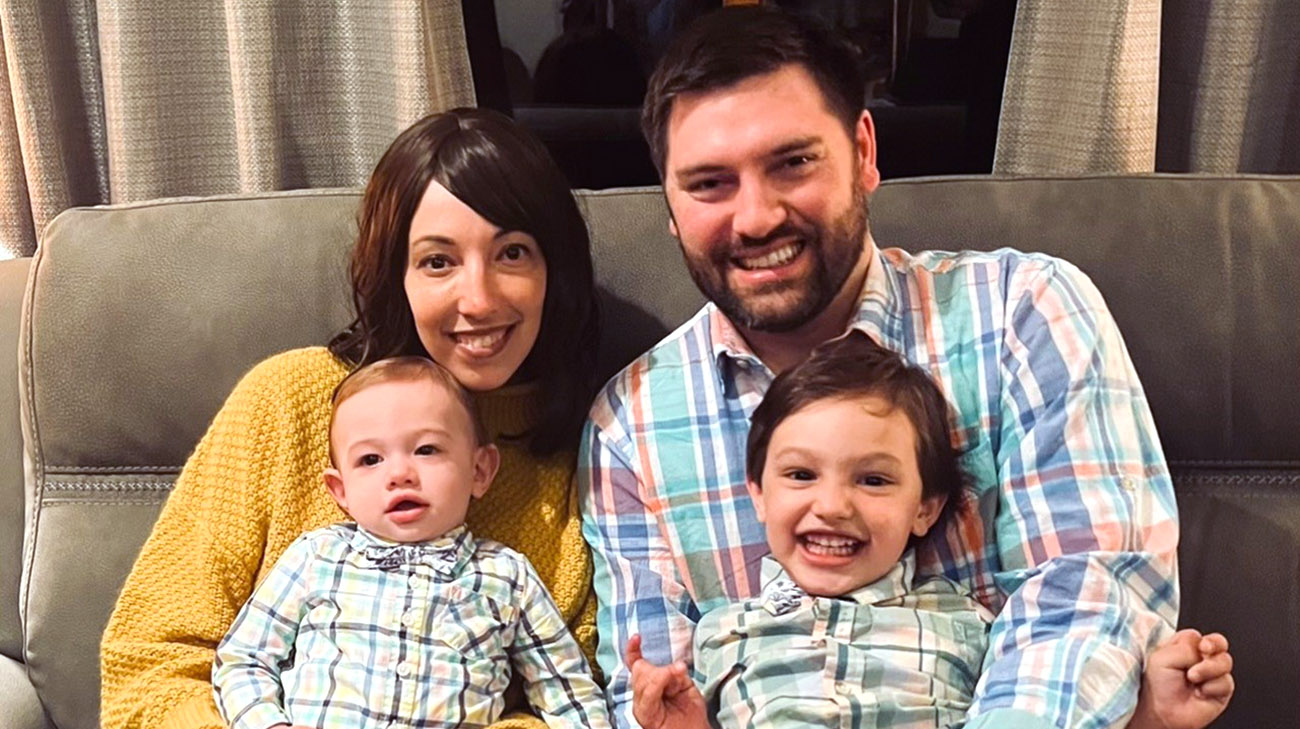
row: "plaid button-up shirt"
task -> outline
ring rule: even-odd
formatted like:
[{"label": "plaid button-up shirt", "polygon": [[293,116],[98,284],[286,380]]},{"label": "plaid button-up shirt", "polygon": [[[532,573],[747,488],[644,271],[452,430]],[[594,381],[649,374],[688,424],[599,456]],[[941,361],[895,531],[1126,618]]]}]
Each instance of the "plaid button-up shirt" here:
[{"label": "plaid button-up shirt", "polygon": [[[1105,727],[1122,725],[1134,706],[1143,652],[1176,622],[1178,599],[1176,576],[1177,517],[1174,495],[1147,402],[1114,322],[1094,285],[1071,264],[1046,256],[1005,250],[988,253],[907,253],[889,249],[874,254],[852,326],[931,372],[954,408],[952,431],[969,481],[972,509],[917,555],[920,577],[941,574],[960,584],[996,614],[969,727]],[[584,534],[593,548],[601,662],[616,723],[632,727],[629,676],[622,654],[628,637],[639,632],[652,663],[689,660],[694,626],[704,612],[760,594],[759,563],[769,550],[743,483],[749,418],[774,378],[723,314],[711,304],[614,378],[596,399],[580,447],[578,473]]]},{"label": "plaid button-up shirt", "polygon": [[914,585],[915,559],[910,550],[891,571],[876,581],[840,598],[812,597],[800,590],[770,556],[762,561],[762,595],[754,600],[729,604],[703,615],[695,633],[695,671],[707,703],[718,708],[717,721],[725,729],[790,729],[807,726],[888,729],[933,729],[961,724],[971,701],[986,646],[986,626],[993,616],[952,582],[937,576]]},{"label": "plaid button-up shirt", "polygon": [[232,729],[264,729],[279,722],[327,729],[467,727],[486,726],[501,716],[512,667],[520,673],[531,705],[553,727],[608,727],[603,694],[591,678],[589,667],[545,587],[525,557],[497,542],[474,539],[463,525],[433,542],[410,544],[388,543],[351,524],[339,524],[304,534],[289,547],[244,606],[216,653],[212,676],[218,706]]}]

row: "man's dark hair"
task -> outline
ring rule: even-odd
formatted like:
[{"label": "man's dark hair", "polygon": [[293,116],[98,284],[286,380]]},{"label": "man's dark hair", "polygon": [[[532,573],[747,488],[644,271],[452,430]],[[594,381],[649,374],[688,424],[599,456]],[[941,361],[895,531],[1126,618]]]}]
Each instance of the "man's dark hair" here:
[{"label": "man's dark hair", "polygon": [[667,126],[675,99],[681,94],[710,91],[732,86],[748,78],[768,74],[793,63],[802,67],[814,78],[829,111],[840,119],[851,136],[864,105],[865,83],[861,55],[853,44],[812,18],[761,6],[722,9],[705,15],[688,27],[667,49],[650,80],[643,105],[641,123],[655,165],[663,177],[667,153]]},{"label": "man's dark hair", "polygon": [[924,370],[908,363],[899,355],[881,347],[860,331],[854,330],[845,336],[821,345],[802,363],[778,376],[753,414],[747,443],[746,476],[759,486],[772,434],[781,422],[800,410],[816,402],[832,399],[849,399],[876,396],[903,412],[916,430],[917,456],[924,498],[943,496],[947,499],[936,525],[942,524],[963,508],[964,481],[950,436],[948,402],[936,384]]}]

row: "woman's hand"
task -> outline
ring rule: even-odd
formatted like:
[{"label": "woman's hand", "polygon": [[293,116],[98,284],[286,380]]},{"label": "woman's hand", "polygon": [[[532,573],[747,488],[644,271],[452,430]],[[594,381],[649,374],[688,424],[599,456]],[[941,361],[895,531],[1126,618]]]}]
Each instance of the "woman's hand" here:
[{"label": "woman's hand", "polygon": [[1137,709],[1128,729],[1200,729],[1208,725],[1224,711],[1235,689],[1234,679],[1231,674],[1233,659],[1228,650],[1228,641],[1223,635],[1216,633],[1204,635],[1193,629],[1184,629],[1155,650],[1148,658],[1143,676],[1143,683]]},{"label": "woman's hand", "polygon": [[633,714],[642,729],[707,729],[709,725],[704,698],[689,676],[684,662],[677,662],[667,666],[654,666],[642,656],[640,635],[633,635],[628,641],[626,655],[627,663],[630,668],[633,692]]}]

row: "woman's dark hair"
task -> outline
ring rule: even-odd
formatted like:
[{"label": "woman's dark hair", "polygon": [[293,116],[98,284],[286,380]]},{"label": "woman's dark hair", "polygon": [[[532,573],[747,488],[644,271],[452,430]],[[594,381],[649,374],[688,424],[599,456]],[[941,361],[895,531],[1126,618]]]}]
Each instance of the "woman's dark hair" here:
[{"label": "woman's dark hair", "polygon": [[720,9],[698,19],[670,44],[650,79],[642,108],[641,125],[654,162],[662,177],[667,155],[667,127],[675,99],[682,94],[712,91],[732,86],[749,78],[772,73],[787,65],[799,65],[811,75],[823,96],[828,110],[842,121],[851,138],[864,105],[866,83],[861,54],[852,43],[810,16],[793,14],[769,7],[754,6]]},{"label": "woman's dark hair", "polygon": [[861,331],[853,330],[843,337],[821,345],[802,363],[778,376],[753,414],[747,444],[746,470],[748,479],[759,485],[772,435],[779,424],[798,411],[818,401],[876,396],[903,412],[916,430],[918,463],[922,484],[922,498],[947,497],[937,524],[941,524],[963,509],[965,483],[949,430],[949,405],[941,391],[925,371],[904,361],[898,354],[882,348]]},{"label": "woman's dark hair", "polygon": [[538,339],[520,369],[538,380],[545,398],[541,420],[527,436],[530,450],[543,455],[575,444],[592,395],[599,324],[588,231],[565,178],[539,141],[504,115],[488,110],[461,108],[424,117],[399,135],[380,159],[366,187],[358,217],[359,233],[349,261],[355,319],[328,344],[335,355],[355,368],[389,357],[408,355],[428,356],[418,336],[404,286],[411,220],[430,182],[436,181],[487,221],[503,230],[526,232],[537,241],[547,265],[547,285]]}]

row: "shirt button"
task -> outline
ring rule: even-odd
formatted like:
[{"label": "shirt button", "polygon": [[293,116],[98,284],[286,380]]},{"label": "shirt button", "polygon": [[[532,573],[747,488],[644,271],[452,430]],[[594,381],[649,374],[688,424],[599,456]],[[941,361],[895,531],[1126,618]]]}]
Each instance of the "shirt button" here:
[{"label": "shirt button", "polygon": [[844,682],[836,682],[836,692],[843,696],[851,695],[854,691],[853,687]]},{"label": "shirt button", "polygon": [[419,576],[414,574],[408,577],[408,586],[412,588],[418,588],[421,582]]},{"label": "shirt button", "polygon": [[1131,491],[1136,490],[1136,483],[1131,477],[1125,476],[1121,478],[1120,483],[1121,487],[1126,490]]},{"label": "shirt button", "polygon": [[413,671],[412,663],[406,662],[398,664],[397,671],[398,676],[405,678],[410,676]]},{"label": "shirt button", "polygon": [[824,638],[820,638],[813,642],[816,648],[825,648],[827,644],[827,640]]},{"label": "shirt button", "polygon": [[409,628],[414,626],[418,619],[417,613],[413,610],[412,610],[405,613],[402,617],[401,621],[404,626]]}]

